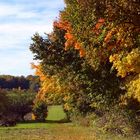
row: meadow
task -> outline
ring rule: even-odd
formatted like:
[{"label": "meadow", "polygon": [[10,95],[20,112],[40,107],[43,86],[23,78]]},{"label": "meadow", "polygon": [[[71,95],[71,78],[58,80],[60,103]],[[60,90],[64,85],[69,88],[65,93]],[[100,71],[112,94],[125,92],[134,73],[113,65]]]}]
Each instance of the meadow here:
[{"label": "meadow", "polygon": [[49,113],[47,119],[45,123],[33,122],[18,123],[15,127],[0,127],[0,140],[44,140],[139,140],[140,138],[134,137],[130,137],[116,136],[109,134],[103,134],[96,130],[96,128],[86,127],[76,125],[70,122],[66,122],[64,121],[66,116],[65,115],[61,106],[53,106],[49,107]]}]

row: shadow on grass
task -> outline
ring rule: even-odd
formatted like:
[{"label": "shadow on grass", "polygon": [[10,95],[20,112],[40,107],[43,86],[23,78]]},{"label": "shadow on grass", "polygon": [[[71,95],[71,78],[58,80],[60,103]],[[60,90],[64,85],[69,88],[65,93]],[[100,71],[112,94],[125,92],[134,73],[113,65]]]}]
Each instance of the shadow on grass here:
[{"label": "shadow on grass", "polygon": [[40,121],[34,120],[22,121],[18,123],[24,123],[22,124],[27,123],[70,123],[71,121],[66,119],[62,119],[60,120],[52,120]]},{"label": "shadow on grass", "polygon": [[72,121],[65,119],[61,119],[63,120],[46,120],[46,123],[70,123]]}]

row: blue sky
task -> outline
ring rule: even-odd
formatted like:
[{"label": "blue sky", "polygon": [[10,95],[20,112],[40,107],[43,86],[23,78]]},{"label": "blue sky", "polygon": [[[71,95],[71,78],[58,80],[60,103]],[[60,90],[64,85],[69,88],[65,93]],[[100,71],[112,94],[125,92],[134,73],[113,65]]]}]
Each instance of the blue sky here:
[{"label": "blue sky", "polygon": [[31,45],[31,36],[36,32],[40,33],[42,35],[45,33],[50,33],[52,30],[52,25],[54,20],[58,17],[59,13],[59,11],[63,9],[64,8],[64,4],[63,0],[0,0],[0,74],[20,75],[24,75],[33,74],[33,70],[31,70],[31,68],[30,63],[33,62],[33,56],[30,51],[29,48],[30,43]]}]

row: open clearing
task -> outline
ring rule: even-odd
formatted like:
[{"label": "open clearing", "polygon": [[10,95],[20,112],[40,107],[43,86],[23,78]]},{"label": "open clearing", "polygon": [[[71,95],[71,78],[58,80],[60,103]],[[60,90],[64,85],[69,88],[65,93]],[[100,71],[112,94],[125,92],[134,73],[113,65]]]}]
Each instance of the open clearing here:
[{"label": "open clearing", "polygon": [[61,106],[54,106],[49,108],[49,114],[47,120],[49,122],[43,123],[32,122],[24,123],[20,123],[16,125],[18,126],[12,127],[0,127],[0,140],[140,140],[140,138],[125,138],[121,136],[114,136],[110,135],[100,134],[93,128],[77,126],[71,123],[62,123],[62,121],[65,117],[65,115]]}]

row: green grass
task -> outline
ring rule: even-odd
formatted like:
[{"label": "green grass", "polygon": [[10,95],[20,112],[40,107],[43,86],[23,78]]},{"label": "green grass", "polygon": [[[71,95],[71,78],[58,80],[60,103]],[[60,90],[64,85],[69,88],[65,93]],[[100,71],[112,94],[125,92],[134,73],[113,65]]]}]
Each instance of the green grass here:
[{"label": "green grass", "polygon": [[53,126],[46,128],[27,128],[29,129],[23,128],[21,130],[21,126],[20,129],[16,126],[14,129],[9,128],[1,130],[0,131],[0,140],[34,140],[86,140],[88,139],[86,138],[91,138],[87,140],[94,140],[96,140],[92,138],[95,138],[94,133],[90,134],[90,131],[87,130],[90,130],[82,127],[74,126],[71,124],[50,124]]},{"label": "green grass", "polygon": [[46,123],[41,122],[43,123],[41,123],[32,121],[27,123],[28,122],[24,123],[19,123],[14,127],[0,127],[0,130],[4,130],[9,129],[7,130],[12,129],[38,129],[42,128],[46,129],[44,128],[49,128],[54,127],[55,123],[59,123],[60,122],[66,118],[66,116],[63,110],[62,106],[58,105],[54,106],[50,106],[48,110],[49,112],[48,111],[48,116],[46,120]]},{"label": "green grass", "polygon": [[63,119],[66,117],[61,106],[51,106],[53,107],[49,107],[49,114],[47,118],[47,121],[49,121],[44,123],[32,122],[20,123],[18,124],[14,127],[0,127],[0,140],[140,140],[140,137],[130,137],[116,136],[109,134],[103,134],[96,130],[98,129],[94,128],[78,126],[73,125],[75,124],[69,123],[60,123],[62,119]]},{"label": "green grass", "polygon": [[58,106],[58,105],[54,106],[50,106],[48,110],[49,111],[48,114],[47,120],[51,120],[54,121],[52,120],[57,121],[62,120],[66,118],[66,116],[61,105]]},{"label": "green grass", "polygon": [[[97,131],[92,128],[88,127],[86,127],[76,126],[71,123],[60,124],[56,123],[50,124],[44,123],[44,124],[43,128],[41,123],[37,123],[36,126],[38,127],[33,127],[34,125],[32,124],[22,124],[15,126],[17,127],[12,127],[4,129],[0,129],[0,140],[39,140],[140,140],[140,138],[135,137],[131,137],[115,136],[110,134],[106,134],[96,133]],[[26,125],[28,128],[24,128]],[[30,128],[29,126],[27,125],[30,125]]]},{"label": "green grass", "polygon": [[47,123],[41,123],[33,122],[29,123],[30,122],[26,123],[19,123],[14,127],[0,127],[0,130],[5,130],[18,129],[35,129],[44,128],[48,128],[53,127],[53,124]]}]

